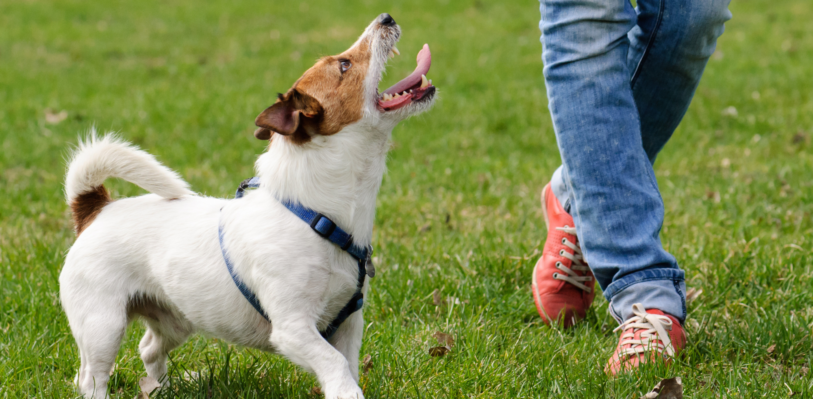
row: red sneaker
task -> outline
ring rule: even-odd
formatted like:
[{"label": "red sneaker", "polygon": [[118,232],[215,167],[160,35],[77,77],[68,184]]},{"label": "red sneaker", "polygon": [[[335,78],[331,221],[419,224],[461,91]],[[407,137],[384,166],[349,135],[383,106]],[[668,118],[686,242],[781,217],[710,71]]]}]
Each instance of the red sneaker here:
[{"label": "red sneaker", "polygon": [[553,193],[549,182],[542,191],[542,206],[548,233],[542,256],[538,261],[533,272],[532,290],[537,310],[547,324],[556,323],[561,317],[565,327],[570,327],[578,320],[584,318],[594,298],[594,277],[588,266],[584,261],[572,218],[563,208]]},{"label": "red sneaker", "polygon": [[669,363],[686,345],[686,336],[683,328],[676,318],[657,309],[645,310],[641,304],[633,304],[633,316],[613,331],[623,330],[617,348],[605,367],[605,373],[611,376],[636,369],[643,363],[660,360]]}]

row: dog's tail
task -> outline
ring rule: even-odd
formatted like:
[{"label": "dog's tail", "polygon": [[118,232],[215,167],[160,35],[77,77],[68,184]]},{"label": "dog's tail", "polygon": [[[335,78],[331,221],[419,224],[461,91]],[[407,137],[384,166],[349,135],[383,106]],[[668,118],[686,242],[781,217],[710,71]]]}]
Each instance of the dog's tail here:
[{"label": "dog's tail", "polygon": [[109,177],[116,177],[128,181],[164,198],[173,199],[192,194],[187,183],[174,172],[161,164],[151,155],[111,134],[107,134],[101,138],[97,137],[95,130],[92,130],[86,141],[80,141],[78,148],[72,154],[65,180],[65,189],[66,199],[72,210],[77,233],[78,235],[112,199],[102,183]]}]

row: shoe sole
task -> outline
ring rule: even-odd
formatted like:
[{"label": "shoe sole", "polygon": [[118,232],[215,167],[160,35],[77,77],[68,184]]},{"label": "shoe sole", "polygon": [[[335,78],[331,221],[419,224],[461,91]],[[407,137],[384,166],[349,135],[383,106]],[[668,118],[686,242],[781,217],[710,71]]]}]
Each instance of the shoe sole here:
[{"label": "shoe sole", "polygon": [[532,288],[534,299],[535,305],[537,309],[538,314],[542,317],[544,321],[546,321],[549,325],[555,323],[547,314],[541,304],[541,298],[539,294],[538,287],[536,283],[537,279],[536,280],[537,269],[538,269],[535,265],[532,275]]},{"label": "shoe sole", "polygon": [[[532,278],[532,289],[535,303],[537,310],[541,317],[548,320],[549,322],[553,322],[547,315],[541,305],[541,298],[539,295],[536,276],[538,267],[538,263],[533,269]],[[547,214],[546,203],[547,189],[550,183],[542,189],[542,205],[543,215],[546,227],[546,232],[549,228],[549,219]]]}]

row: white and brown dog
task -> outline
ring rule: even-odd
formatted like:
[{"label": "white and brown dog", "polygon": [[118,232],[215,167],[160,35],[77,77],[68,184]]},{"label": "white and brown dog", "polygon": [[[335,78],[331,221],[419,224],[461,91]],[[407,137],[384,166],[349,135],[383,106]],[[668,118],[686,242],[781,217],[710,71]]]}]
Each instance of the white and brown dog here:
[{"label": "white and brown dog", "polygon": [[[397,52],[400,28],[387,13],[372,22],[352,47],[341,54],[320,59],[283,95],[256,118],[256,138],[273,140],[255,164],[260,186],[237,201],[197,196],[177,174],[157,162],[154,157],[109,135],[81,143],[70,164],[65,183],[67,200],[73,212],[78,237],[67,256],[60,278],[60,297],[80,352],[81,364],[75,382],[84,396],[107,397],[107,381],[128,322],[139,316],[148,327],[139,347],[148,375],[160,381],[167,374],[167,353],[198,331],[242,345],[282,354],[316,375],[327,398],[364,398],[358,383],[358,362],[364,324],[361,310],[351,314],[328,340],[320,335],[357,291],[360,264],[340,247],[325,239],[283,205],[287,202],[300,204],[328,217],[351,235],[355,244],[365,248],[371,243],[376,198],[385,170],[385,161],[392,130],[399,121],[431,108],[436,90],[425,77],[432,59],[427,45],[419,53],[415,72],[379,95],[378,86],[388,58]],[[102,184],[107,177],[117,177],[139,185],[153,194],[113,201]],[[226,249],[235,273],[255,296],[266,315],[257,312],[237,286],[226,266]]]}]

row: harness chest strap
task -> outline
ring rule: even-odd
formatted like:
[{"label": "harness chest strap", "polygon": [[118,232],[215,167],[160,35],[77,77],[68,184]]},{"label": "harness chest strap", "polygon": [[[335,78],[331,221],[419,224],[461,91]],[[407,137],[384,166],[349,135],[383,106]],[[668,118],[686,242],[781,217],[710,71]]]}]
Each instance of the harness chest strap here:
[{"label": "harness chest strap", "polygon": [[[374,277],[375,271],[371,257],[373,252],[372,247],[363,248],[354,244],[352,236],[339,227],[331,220],[322,214],[294,203],[280,201],[283,205],[312,228],[317,234],[338,246],[357,260],[359,270],[357,288],[350,300],[340,311],[334,320],[320,333],[325,339],[329,339],[339,327],[350,315],[363,307],[363,296],[362,292],[365,276]],[[224,247],[224,236],[222,225],[219,225],[218,233],[221,250],[228,270],[238,289],[249,302],[266,320],[270,321],[255,295],[244,283],[236,273],[227,252]],[[235,198],[242,198],[246,189],[259,187],[259,178],[253,177],[242,182],[236,191]]]}]

